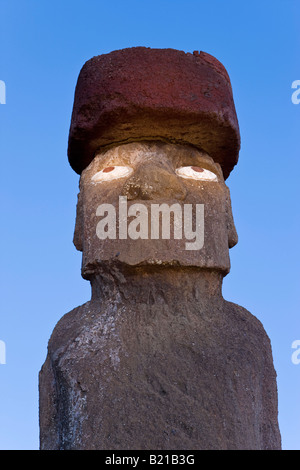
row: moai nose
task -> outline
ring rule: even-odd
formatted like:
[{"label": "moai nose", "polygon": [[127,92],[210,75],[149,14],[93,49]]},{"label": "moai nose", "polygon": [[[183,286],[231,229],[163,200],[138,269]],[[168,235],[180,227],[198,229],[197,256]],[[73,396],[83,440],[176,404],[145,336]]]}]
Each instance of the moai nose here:
[{"label": "moai nose", "polygon": [[167,199],[184,200],[186,196],[186,190],[176,174],[169,170],[157,166],[154,162],[153,164],[146,164],[140,165],[124,185],[122,190],[121,195],[126,196],[128,200],[133,200],[137,199],[146,200]]}]

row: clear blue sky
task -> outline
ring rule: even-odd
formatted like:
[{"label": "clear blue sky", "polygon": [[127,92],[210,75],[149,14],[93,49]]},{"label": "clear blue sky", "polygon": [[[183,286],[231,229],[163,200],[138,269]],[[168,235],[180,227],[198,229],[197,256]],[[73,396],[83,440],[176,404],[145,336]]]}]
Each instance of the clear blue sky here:
[{"label": "clear blue sky", "polygon": [[56,323],[62,315],[90,298],[90,286],[80,275],[81,256],[72,245],[78,178],[67,162],[67,141],[75,86],[79,71],[85,61],[96,55],[131,46],[169,47],[186,51],[202,50],[216,56],[226,67],[231,78],[241,132],[242,144],[239,163],[227,182],[231,192],[234,217],[239,236],[239,244],[231,250],[232,271],[224,281],[224,297],[245,307],[262,322],[271,340],[278,379],[279,403],[279,419],[284,449],[300,449],[300,366],[292,363],[292,341],[300,340],[299,249],[299,140],[300,106],[292,103],[292,82],[300,79],[299,49],[300,43],[300,2],[291,0],[272,0],[244,2],[237,0],[184,0],[119,1],[73,0],[0,0],[0,79],[6,83],[6,105],[0,105],[1,207],[1,269],[0,340],[6,344],[6,364],[0,364],[0,449],[38,449],[38,373],[46,357],[47,342]]}]

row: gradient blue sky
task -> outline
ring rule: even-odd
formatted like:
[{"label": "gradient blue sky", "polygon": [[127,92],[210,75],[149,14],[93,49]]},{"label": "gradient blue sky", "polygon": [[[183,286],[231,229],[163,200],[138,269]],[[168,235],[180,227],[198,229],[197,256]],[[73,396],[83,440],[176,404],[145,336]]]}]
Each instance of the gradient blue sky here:
[{"label": "gradient blue sky", "polygon": [[247,308],[262,322],[271,340],[278,380],[279,402],[279,421],[284,449],[300,449],[300,366],[292,363],[292,341],[300,340],[299,249],[299,140],[300,106],[292,103],[292,82],[300,79],[299,49],[300,43],[300,2],[291,0],[253,1],[249,2],[216,0],[105,1],[87,0],[0,0],[0,80],[6,81],[6,105],[0,105],[1,207],[1,289],[0,339],[6,343],[6,364],[0,364],[0,449],[38,449],[38,373],[46,357],[47,342],[56,323],[62,315],[90,298],[90,286],[80,275],[81,256],[72,245],[78,178],[67,162],[67,141],[75,86],[79,71],[85,61],[96,55],[131,46],[168,47],[186,51],[203,50],[217,57],[226,67],[231,78],[242,138],[240,161],[227,182],[231,192],[234,217],[239,236],[239,244],[231,250],[232,271],[224,280],[224,297]]}]

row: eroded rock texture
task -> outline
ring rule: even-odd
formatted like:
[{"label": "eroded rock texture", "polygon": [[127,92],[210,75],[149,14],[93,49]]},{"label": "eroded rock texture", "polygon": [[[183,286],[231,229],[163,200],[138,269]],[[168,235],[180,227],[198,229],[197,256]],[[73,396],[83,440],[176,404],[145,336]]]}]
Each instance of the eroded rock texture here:
[{"label": "eroded rock texture", "polygon": [[221,275],[213,273],[203,273],[196,270],[150,269],[140,268],[123,272],[121,265],[99,274],[93,283],[94,299],[64,316],[57,325],[49,343],[48,357],[42,369],[40,386],[42,413],[42,447],[49,449],[280,449],[280,439],[277,423],[277,391],[270,342],[260,322],[242,307],[225,301],[221,295]]},{"label": "eroded rock texture", "polygon": [[[83,67],[77,85],[69,139],[69,160],[74,169],[80,173],[80,191],[78,197],[74,244],[82,253],[82,276],[91,283],[92,296],[90,301],[65,315],[55,327],[49,342],[46,360],[40,372],[40,449],[148,449],[152,450],[245,449],[281,449],[277,415],[277,388],[270,341],[261,323],[245,309],[222,298],[222,280],[230,269],[229,249],[238,242],[232,214],[229,189],[224,182],[238,159],[239,134],[229,79],[226,70],[215,58],[203,53],[186,54],[180,51],[133,48],[94,58]],[[183,230],[181,236],[151,237],[151,217],[143,228],[143,237],[137,228],[124,236],[120,199],[126,202],[126,219],[129,224],[142,213],[149,214],[154,204],[175,207],[185,215],[185,208],[203,207],[203,220],[197,219],[197,210],[190,213],[196,239],[203,240],[197,248],[187,250],[188,232]],[[102,236],[99,224],[102,204],[112,207],[117,221],[116,237]],[[180,224],[174,213],[169,222]],[[144,236],[149,222],[149,237]]]}]

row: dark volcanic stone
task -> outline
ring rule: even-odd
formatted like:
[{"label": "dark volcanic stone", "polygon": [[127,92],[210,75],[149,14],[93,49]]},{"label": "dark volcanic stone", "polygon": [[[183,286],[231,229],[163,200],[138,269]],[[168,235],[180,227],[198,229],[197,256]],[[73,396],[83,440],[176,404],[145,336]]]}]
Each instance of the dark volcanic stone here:
[{"label": "dark volcanic stone", "polygon": [[193,145],[206,152],[221,166],[226,179],[238,160],[240,144],[239,130],[229,77],[223,65],[211,55],[201,52],[188,53],[171,49],[154,49],[142,47],[134,47],[97,56],[86,62],[81,71],[77,83],[69,137],[68,154],[70,164],[78,174],[91,162],[97,150],[122,143],[144,140],[159,140],[167,142]]},{"label": "dark volcanic stone", "polygon": [[76,449],[80,450],[97,449],[125,450],[142,449],[154,450],[241,449],[280,449],[280,436],[277,419],[277,389],[270,342],[261,323],[244,308],[224,300],[220,294],[221,274],[200,272],[194,269],[149,271],[139,269],[133,275],[126,271],[120,272],[116,266],[115,272],[106,271],[93,282],[93,299],[64,316],[55,328],[49,343],[47,359],[40,373],[41,449]]}]

